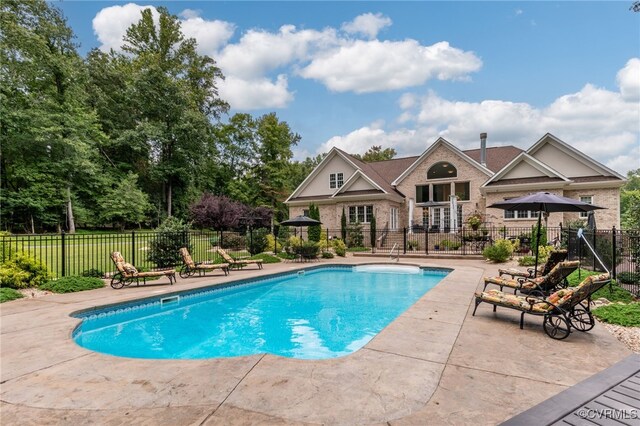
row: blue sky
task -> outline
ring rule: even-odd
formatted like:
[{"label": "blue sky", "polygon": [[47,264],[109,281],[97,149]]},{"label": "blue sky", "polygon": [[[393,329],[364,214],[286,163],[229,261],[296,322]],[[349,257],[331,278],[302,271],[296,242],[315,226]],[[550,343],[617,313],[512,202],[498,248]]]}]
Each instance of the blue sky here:
[{"label": "blue sky", "polygon": [[231,103],[232,112],[249,112],[256,115],[274,111],[303,137],[295,152],[298,159],[324,152],[334,145],[353,153],[361,153],[374,144],[395,148],[400,155],[418,155],[441,135],[463,150],[479,146],[479,133],[488,132],[488,146],[513,145],[526,149],[548,131],[622,174],[640,166],[640,14],[629,11],[632,1],[582,2],[268,2],[216,2],[166,1],[114,2],[68,1],[57,3],[73,28],[83,54],[93,48],[118,49],[124,29],[138,18],[142,8],[163,6],[183,20],[183,32],[197,39],[201,53],[214,56],[227,78],[219,87],[224,98]]}]

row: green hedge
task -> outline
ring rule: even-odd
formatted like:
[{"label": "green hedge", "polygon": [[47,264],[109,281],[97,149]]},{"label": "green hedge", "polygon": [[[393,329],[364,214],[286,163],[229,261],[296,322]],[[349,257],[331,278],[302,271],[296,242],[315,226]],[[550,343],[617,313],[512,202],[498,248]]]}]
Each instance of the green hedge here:
[{"label": "green hedge", "polygon": [[100,279],[91,277],[66,277],[54,281],[50,281],[45,284],[40,286],[40,289],[54,292],[55,293],[69,293],[101,288],[105,286],[104,282]]}]

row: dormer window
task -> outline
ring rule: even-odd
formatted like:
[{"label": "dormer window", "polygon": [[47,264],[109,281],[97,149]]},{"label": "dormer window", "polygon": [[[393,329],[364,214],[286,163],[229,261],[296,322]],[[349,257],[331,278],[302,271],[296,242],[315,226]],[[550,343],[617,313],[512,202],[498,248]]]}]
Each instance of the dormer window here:
[{"label": "dormer window", "polygon": [[457,177],[457,170],[451,163],[445,162],[440,162],[435,164],[428,170],[427,175],[427,179],[437,179],[452,178]]},{"label": "dormer window", "polygon": [[330,189],[334,189],[343,187],[344,182],[343,173],[333,173],[331,174],[330,175]]}]

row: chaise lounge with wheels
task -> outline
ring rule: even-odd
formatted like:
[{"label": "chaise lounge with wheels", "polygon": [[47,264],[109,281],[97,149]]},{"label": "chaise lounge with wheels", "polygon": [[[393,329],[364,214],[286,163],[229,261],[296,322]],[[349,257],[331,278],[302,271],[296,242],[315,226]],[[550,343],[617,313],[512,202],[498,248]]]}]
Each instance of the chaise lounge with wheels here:
[{"label": "chaise lounge with wheels", "polygon": [[120,252],[111,252],[111,258],[116,267],[117,271],[112,277],[110,285],[115,289],[119,289],[130,285],[135,282],[139,286],[141,278],[144,284],[146,284],[146,278],[158,277],[167,276],[171,286],[176,282],[175,273],[175,269],[160,271],[139,272],[134,266],[127,262],[124,259]]},{"label": "chaise lounge with wheels", "polygon": [[557,264],[566,260],[568,253],[566,249],[562,249],[560,250],[555,250],[550,253],[547,261],[543,264],[538,266],[537,270],[534,271],[534,268],[529,268],[525,271],[516,268],[498,269],[499,275],[510,275],[514,280],[515,277],[534,278],[547,275]]},{"label": "chaise lounge with wheels", "polygon": [[183,260],[183,264],[179,271],[180,278],[186,278],[193,276],[197,273],[201,276],[206,274],[207,271],[222,270],[226,276],[229,272],[229,263],[213,264],[198,262],[194,262],[187,248],[184,247],[179,250]]},{"label": "chaise lounge with wheels", "polygon": [[495,289],[475,293],[475,307],[472,315],[475,316],[478,306],[483,302],[493,305],[494,313],[498,306],[513,309],[521,312],[520,321],[520,329],[523,329],[525,314],[543,316],[543,329],[548,336],[554,339],[560,340],[568,337],[572,329],[583,332],[591,330],[595,325],[595,320],[590,310],[591,295],[611,282],[610,276],[607,272],[599,275],[593,275],[586,278],[577,286],[558,290],[547,297],[523,296],[505,293]]},{"label": "chaise lounge with wheels", "polygon": [[501,292],[505,286],[514,290],[514,294],[519,291],[530,294],[535,293],[539,295],[546,295],[557,289],[567,287],[567,277],[579,267],[579,261],[565,261],[557,264],[547,275],[534,278],[526,278],[508,279],[501,276],[484,278],[484,291],[490,283],[491,284],[499,286]]},{"label": "chaise lounge with wheels", "polygon": [[219,247],[215,249],[219,255],[223,258],[225,262],[229,264],[229,267],[243,268],[244,266],[251,265],[257,265],[259,269],[263,269],[262,262],[264,262],[260,259],[241,259],[237,260],[232,258],[226,251]]}]

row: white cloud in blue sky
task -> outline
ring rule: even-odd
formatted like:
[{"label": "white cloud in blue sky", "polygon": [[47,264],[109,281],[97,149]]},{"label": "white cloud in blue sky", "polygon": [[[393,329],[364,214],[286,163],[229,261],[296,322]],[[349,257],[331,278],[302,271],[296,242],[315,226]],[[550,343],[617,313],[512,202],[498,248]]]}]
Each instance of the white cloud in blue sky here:
[{"label": "white cloud in blue sky", "polygon": [[[505,5],[503,26],[508,26],[522,37],[508,48],[504,38],[490,36],[496,28],[480,26],[476,36],[487,37],[484,44],[474,43],[474,35],[461,36],[452,28],[431,35],[431,28],[425,28],[421,37],[395,22],[389,14],[376,12],[377,4],[373,2],[369,11],[315,26],[278,16],[279,26],[241,26],[232,19],[207,19],[200,8],[215,9],[215,4],[196,3],[196,8],[183,7],[178,11],[185,36],[196,38],[200,53],[213,56],[227,78],[219,83],[220,95],[231,104],[233,111],[267,111],[276,109],[285,117],[291,115],[303,128],[317,117],[296,117],[294,105],[309,104],[308,91],[321,95],[325,104],[318,103],[318,110],[330,113],[323,121],[321,132],[331,132],[330,109],[347,112],[352,127],[333,131],[332,136],[297,148],[297,157],[325,152],[334,145],[353,153],[362,153],[374,144],[395,148],[400,155],[417,155],[441,135],[462,149],[475,148],[479,132],[489,132],[489,146],[514,145],[526,149],[545,133],[550,132],[612,168],[622,172],[640,166],[640,58],[632,57],[608,78],[617,88],[597,86],[587,75],[602,76],[575,67],[576,83],[565,91],[560,88],[543,103],[533,104],[525,84],[492,98],[468,99],[465,90],[475,93],[489,80],[497,84],[493,89],[500,93],[500,72],[507,83],[519,76],[511,67],[527,57],[520,56],[520,45],[539,48],[530,39],[536,40],[541,50],[548,49],[539,30],[549,31],[558,8],[546,15],[539,13],[546,5],[529,5],[526,11]],[[105,7],[96,13],[92,21],[92,28],[102,50],[119,49],[127,28],[139,19],[141,10],[155,7],[128,3]],[[357,100],[369,96],[386,99],[388,107],[370,115],[358,114]],[[541,78],[553,86],[558,76],[543,72],[558,66],[557,63],[538,63],[523,80]],[[571,49],[570,36],[547,41]],[[499,4],[491,4],[489,15],[492,19],[503,7]],[[419,5],[435,12],[446,4]],[[309,125],[311,139],[319,132],[318,124]],[[523,17],[528,25],[515,25]],[[462,19],[477,20],[471,15]],[[451,90],[457,84],[461,89]]]}]

